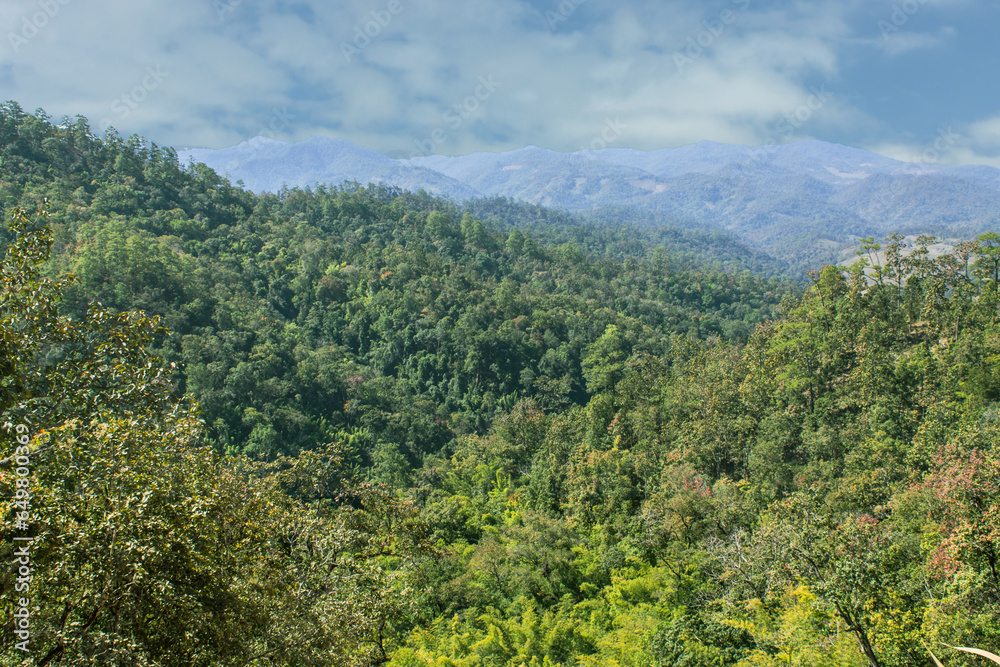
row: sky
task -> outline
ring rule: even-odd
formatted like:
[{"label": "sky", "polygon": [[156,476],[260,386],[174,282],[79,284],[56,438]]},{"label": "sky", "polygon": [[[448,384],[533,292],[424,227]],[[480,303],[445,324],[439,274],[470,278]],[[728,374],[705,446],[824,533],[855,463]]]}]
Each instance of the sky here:
[{"label": "sky", "polygon": [[138,134],[163,146],[222,148],[262,135],[289,142],[316,136],[340,138],[394,157],[510,150],[530,145],[563,152],[616,146],[652,150],[709,141],[747,145],[780,144],[810,137],[857,147],[911,162],[1000,165],[1000,53],[995,32],[1000,23],[1000,0],[709,0],[343,0],[339,2],[259,0],[0,0],[0,96],[32,111],[40,107],[53,118],[85,116],[98,135],[111,126],[123,136]]}]

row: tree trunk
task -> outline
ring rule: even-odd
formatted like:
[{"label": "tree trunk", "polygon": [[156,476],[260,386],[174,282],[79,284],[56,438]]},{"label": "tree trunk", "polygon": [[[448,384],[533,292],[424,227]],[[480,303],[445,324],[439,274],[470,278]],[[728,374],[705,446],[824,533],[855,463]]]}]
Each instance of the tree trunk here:
[{"label": "tree trunk", "polygon": [[841,617],[848,626],[848,629],[854,633],[861,649],[869,661],[871,667],[881,667],[872,647],[867,634],[860,624],[854,620],[850,614],[843,609],[838,602],[836,608]]}]

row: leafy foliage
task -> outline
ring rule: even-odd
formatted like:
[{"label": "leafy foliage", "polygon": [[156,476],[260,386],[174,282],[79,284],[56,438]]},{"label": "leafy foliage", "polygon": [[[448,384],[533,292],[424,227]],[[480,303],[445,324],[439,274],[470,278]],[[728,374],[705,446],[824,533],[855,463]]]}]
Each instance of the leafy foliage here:
[{"label": "leafy foliage", "polygon": [[[245,460],[224,461],[201,441],[203,426],[185,402],[176,400],[167,381],[171,370],[144,349],[156,324],[136,314],[113,316],[95,307],[82,322],[59,315],[56,304],[62,282],[41,279],[38,268],[51,241],[45,228],[31,222],[23,211],[15,211],[11,243],[2,266],[6,289],[0,306],[3,340],[18,356],[5,356],[4,430],[14,434],[14,423],[31,432],[25,447],[3,461],[3,540],[0,549],[5,565],[0,584],[7,607],[2,635],[5,664],[19,664],[11,601],[25,598],[30,610],[30,651],[36,663],[93,664],[95,660],[120,664],[204,665],[253,663],[265,659],[275,664],[355,664],[360,655],[383,661],[395,635],[406,629],[407,579],[423,553],[421,529],[405,504],[376,491],[337,485],[338,503],[327,495],[309,502],[292,498],[332,477],[311,473],[311,457],[285,462],[271,471]],[[30,543],[29,555],[14,553]],[[15,462],[30,474],[14,473]]]},{"label": "leafy foliage", "polygon": [[9,136],[0,146],[4,165],[16,166],[0,196],[3,206],[33,206],[48,198],[55,237],[50,275],[69,272],[77,278],[65,291],[64,311],[81,320],[94,302],[115,314],[137,309],[159,317],[172,334],[156,341],[155,352],[178,366],[179,391],[195,396],[218,451],[264,458],[295,453],[333,439],[353,438],[364,464],[392,448],[412,467],[462,434],[485,432],[492,420],[522,398],[533,398],[546,408],[587,402],[589,395],[582,362],[588,348],[612,325],[621,335],[622,352],[668,353],[672,333],[745,339],[757,323],[770,317],[789,283],[674,265],[661,253],[657,261],[609,250],[597,231],[555,223],[538,237],[484,222],[444,201],[385,188],[346,186],[257,196],[232,186],[202,165],[179,166],[172,150],[110,135],[102,141],[91,135],[84,119],[54,125],[9,103],[1,110]]},{"label": "leafy foliage", "polygon": [[[31,425],[36,640],[38,662],[150,664],[639,665],[926,665],[927,645],[949,665],[971,664],[974,655],[939,645],[1000,646],[1000,578],[997,491],[1000,484],[1000,309],[996,236],[988,234],[932,258],[933,238],[863,240],[862,258],[850,268],[823,267],[804,289],[773,279],[696,268],[661,251],[627,251],[599,229],[569,229],[553,214],[519,208],[506,223],[500,201],[489,218],[420,193],[349,186],[255,196],[137,139],[94,138],[82,120],[57,126],[8,105],[3,112],[4,205],[50,201],[52,235],[21,212],[7,237],[0,308],[2,420]],[[11,563],[14,503],[6,500],[2,558]],[[0,481],[5,499],[15,496],[9,458]],[[14,646],[9,614],[2,640]]]}]

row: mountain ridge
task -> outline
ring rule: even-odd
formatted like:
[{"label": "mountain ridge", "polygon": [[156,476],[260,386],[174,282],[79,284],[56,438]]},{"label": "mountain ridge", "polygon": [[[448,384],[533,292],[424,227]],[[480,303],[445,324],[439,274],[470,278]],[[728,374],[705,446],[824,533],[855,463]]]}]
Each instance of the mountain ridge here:
[{"label": "mountain ridge", "polygon": [[225,149],[177,149],[181,162],[201,162],[256,192],[347,181],[382,183],[463,201],[500,196],[580,213],[608,207],[626,207],[690,219],[703,227],[727,230],[751,245],[803,266],[837,260],[857,245],[858,238],[892,233],[933,235],[948,238],[996,229],[1000,207],[1000,170],[983,165],[949,166],[902,162],[854,147],[809,139],[784,145],[755,147],[708,142],[650,151],[622,148],[562,153],[534,146],[503,152],[479,152],[461,156],[431,155],[398,160],[342,139],[313,137],[297,144],[259,137]]}]

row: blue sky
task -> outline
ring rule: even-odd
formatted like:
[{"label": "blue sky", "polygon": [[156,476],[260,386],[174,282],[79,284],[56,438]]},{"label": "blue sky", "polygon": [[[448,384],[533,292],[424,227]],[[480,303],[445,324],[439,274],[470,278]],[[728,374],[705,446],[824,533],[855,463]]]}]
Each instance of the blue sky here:
[{"label": "blue sky", "polygon": [[82,0],[0,0],[0,91],[30,111],[41,106],[53,117],[85,115],[96,130],[111,125],[124,135],[138,133],[162,145],[224,147],[260,134],[292,142],[316,135],[339,137],[399,158],[417,153],[460,154],[535,145],[563,152],[608,146],[648,150],[709,141],[755,145],[815,138],[864,148],[909,161],[1000,164],[1000,50],[995,32],[1000,23],[999,0],[845,0],[838,2],[615,0],[346,0],[339,2],[259,0],[110,0],[99,4]]}]

